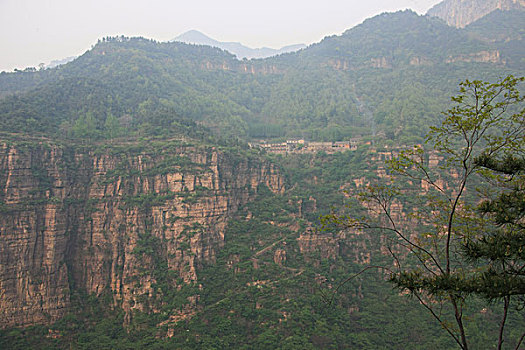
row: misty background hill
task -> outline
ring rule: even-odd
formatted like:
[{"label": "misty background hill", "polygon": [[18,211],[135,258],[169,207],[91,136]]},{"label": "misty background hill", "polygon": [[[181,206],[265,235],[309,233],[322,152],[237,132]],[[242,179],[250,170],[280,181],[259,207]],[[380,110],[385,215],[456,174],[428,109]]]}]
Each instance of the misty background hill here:
[{"label": "misty background hill", "polygon": [[221,42],[211,38],[196,30],[191,30],[184,33],[171,40],[173,42],[181,42],[189,44],[206,45],[223,49],[233,54],[240,59],[265,58],[285,53],[297,51],[306,47],[304,44],[298,44],[288,45],[279,49],[274,49],[265,47],[261,48],[256,48],[254,49],[237,42]]}]

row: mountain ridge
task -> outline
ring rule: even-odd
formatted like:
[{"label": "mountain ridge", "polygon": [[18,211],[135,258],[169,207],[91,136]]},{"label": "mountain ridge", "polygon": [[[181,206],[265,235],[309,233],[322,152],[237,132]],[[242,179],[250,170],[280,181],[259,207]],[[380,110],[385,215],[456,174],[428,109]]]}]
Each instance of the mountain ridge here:
[{"label": "mountain ridge", "polygon": [[197,30],[190,30],[169,41],[172,42],[181,42],[189,44],[206,45],[220,48],[229,52],[241,59],[245,58],[249,59],[256,58],[265,58],[291,52],[297,51],[306,47],[304,44],[295,44],[287,45],[279,49],[275,49],[266,47],[258,48],[251,48],[246,46],[239,42],[222,42],[214,39]]},{"label": "mountain ridge", "polygon": [[[384,162],[398,155],[402,145],[422,144],[428,126],[439,125],[461,80],[496,81],[502,74],[524,74],[524,64],[509,66],[510,57],[520,58],[520,48],[501,50],[499,45],[518,45],[520,25],[498,27],[500,17],[489,16],[468,29],[453,28],[439,19],[401,11],[374,17],[340,35],[328,37],[304,50],[265,59],[239,60],[233,54],[216,47],[124,37],[105,38],[71,63],[52,69],[0,74],[0,287],[0,348],[158,349],[326,349],[330,348],[453,349],[452,339],[435,336],[442,328],[402,293],[386,284],[383,269],[365,271],[371,266],[396,266],[390,238],[364,232],[321,226],[318,218],[334,214],[334,208],[356,207],[358,194],[370,184],[391,184]],[[413,182],[416,192],[405,192],[402,181],[392,206],[403,227],[420,227],[419,204],[410,194],[430,194],[426,183]],[[482,313],[476,304],[472,311],[474,348],[486,348],[488,335],[498,329],[491,305]],[[427,170],[442,173],[445,160],[436,153],[429,156]],[[335,141],[351,140],[358,148],[334,153]],[[318,153],[309,153],[298,140],[325,145]],[[522,329],[520,320],[509,313],[509,330]],[[456,172],[439,177],[447,192]],[[279,154],[262,149],[272,142]],[[355,212],[364,215],[374,210],[370,207]],[[23,330],[10,327],[36,325]]]},{"label": "mountain ridge", "polygon": [[442,19],[449,25],[459,28],[463,28],[498,9],[502,10],[525,9],[525,0],[444,0],[428,10],[427,15],[437,17]]},{"label": "mountain ridge", "polygon": [[[449,88],[466,76],[478,79],[490,79],[504,71],[519,72],[523,64],[509,66],[511,60],[492,43],[476,39],[463,30],[448,26],[440,19],[417,15],[412,11],[400,11],[376,16],[338,36],[327,37],[319,43],[297,52],[259,60],[244,61],[223,50],[209,46],[191,45],[178,42],[157,42],[141,38],[116,37],[103,40],[76,60],[59,68],[34,72],[0,73],[0,89],[6,98],[0,100],[0,125],[11,132],[36,131],[52,134],[61,129],[65,133],[80,120],[85,120],[85,111],[92,111],[98,133],[103,131],[108,115],[134,120],[128,130],[134,130],[142,125],[168,130],[172,122],[180,123],[182,118],[205,125],[223,136],[243,139],[288,137],[328,141],[375,134],[372,130],[383,131],[392,139],[404,135],[421,135],[421,130],[435,119],[452,93]],[[401,99],[410,98],[414,113],[393,110],[387,102]],[[392,125],[399,129],[394,134]]]}]

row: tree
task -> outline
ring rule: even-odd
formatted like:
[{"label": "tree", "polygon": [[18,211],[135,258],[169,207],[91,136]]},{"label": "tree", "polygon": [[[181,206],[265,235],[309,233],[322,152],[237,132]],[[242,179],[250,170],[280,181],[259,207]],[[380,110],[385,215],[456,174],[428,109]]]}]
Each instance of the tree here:
[{"label": "tree", "polygon": [[97,122],[95,118],[91,112],[89,112],[84,115],[78,118],[75,122],[72,129],[74,136],[81,139],[95,139],[99,134],[96,126]]},{"label": "tree", "polygon": [[120,125],[119,120],[111,113],[109,113],[105,120],[104,129],[105,134],[108,139],[112,139],[116,137],[119,137],[122,133],[122,129]]},{"label": "tree", "polygon": [[[496,178],[495,185],[500,190],[496,197],[482,201],[478,208],[481,214],[489,216],[494,225],[464,244],[465,255],[472,260],[488,260],[486,267],[473,292],[483,295],[488,299],[517,295],[523,297],[525,294],[525,158],[507,154],[504,159],[499,160],[483,155],[475,160],[478,165],[491,171],[490,175],[503,175],[503,180]],[[464,286],[468,290],[471,286]]]},{"label": "tree", "polygon": [[[370,186],[359,196],[368,214],[360,218],[353,215],[335,214],[325,218],[345,228],[353,228],[377,231],[386,242],[395,267],[385,267],[390,273],[390,281],[403,291],[407,291],[425,307],[462,349],[467,350],[470,344],[465,329],[464,314],[470,295],[477,294],[492,300],[503,300],[503,315],[499,331],[498,350],[502,348],[504,324],[512,297],[525,295],[523,288],[523,246],[517,238],[523,239],[523,178],[512,154],[523,154],[525,134],[523,99],[519,91],[519,85],[525,79],[509,76],[495,83],[468,80],[460,84],[459,94],[451,99],[455,105],[445,112],[441,126],[432,127],[425,142],[432,148],[417,146],[403,151],[389,163],[391,178],[390,183]],[[514,185],[508,192],[500,192],[510,181]],[[491,293],[490,283],[499,283],[496,293]],[[478,207],[483,195],[496,195],[493,199],[485,199]],[[452,321],[442,309],[450,307]],[[505,173],[507,166],[512,170]]]},{"label": "tree", "polygon": [[[490,171],[487,175],[495,181],[490,181],[498,191],[495,197],[483,200],[478,207],[479,212],[484,216],[488,216],[493,225],[465,242],[463,246],[465,257],[472,262],[482,263],[482,267],[474,275],[467,279],[457,278],[455,288],[468,293],[480,295],[490,301],[503,299],[503,317],[500,327],[498,343],[499,350],[503,343],[503,331],[509,307],[513,297],[517,297],[521,308],[525,308],[525,166],[524,147],[520,150],[516,150],[516,154],[506,154],[503,159],[496,159],[485,154],[474,160],[477,165]],[[525,332],[519,340],[516,349],[520,346],[525,336]]]}]

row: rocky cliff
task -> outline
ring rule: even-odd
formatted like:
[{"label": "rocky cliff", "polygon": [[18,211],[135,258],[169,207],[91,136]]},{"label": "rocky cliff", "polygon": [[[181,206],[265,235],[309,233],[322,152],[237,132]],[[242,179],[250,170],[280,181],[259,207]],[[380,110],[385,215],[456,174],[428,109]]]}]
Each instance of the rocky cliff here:
[{"label": "rocky cliff", "polygon": [[283,191],[283,180],[273,165],[244,156],[223,152],[216,148],[170,143],[141,147],[122,145],[101,151],[73,149],[46,141],[28,144],[0,142],[0,328],[53,322],[71,309],[70,294],[75,291],[112,298],[111,307],[124,309],[129,320],[135,310],[154,312],[158,310],[160,297],[167,289],[176,291],[196,280],[196,271],[202,263],[212,261],[223,243],[225,226],[230,215],[253,198],[259,185],[265,185],[275,192]]},{"label": "rocky cliff", "polygon": [[430,9],[427,13],[427,15],[438,17],[442,19],[451,26],[462,28],[473,22],[498,9],[503,10],[507,10],[523,8],[525,7],[525,0],[445,0]]}]

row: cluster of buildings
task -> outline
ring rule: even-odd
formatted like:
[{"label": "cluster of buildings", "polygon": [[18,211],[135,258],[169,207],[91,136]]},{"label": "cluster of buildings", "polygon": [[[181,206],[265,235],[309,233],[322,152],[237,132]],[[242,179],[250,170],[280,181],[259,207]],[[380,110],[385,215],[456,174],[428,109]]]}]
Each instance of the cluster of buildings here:
[{"label": "cluster of buildings", "polygon": [[310,142],[303,139],[296,140],[289,140],[279,143],[267,143],[263,141],[260,143],[252,143],[250,146],[263,149],[270,153],[278,153],[282,154],[291,153],[314,153],[319,151],[323,151],[327,153],[332,153],[350,150],[356,150],[358,143],[357,139],[347,141],[329,142]]}]

